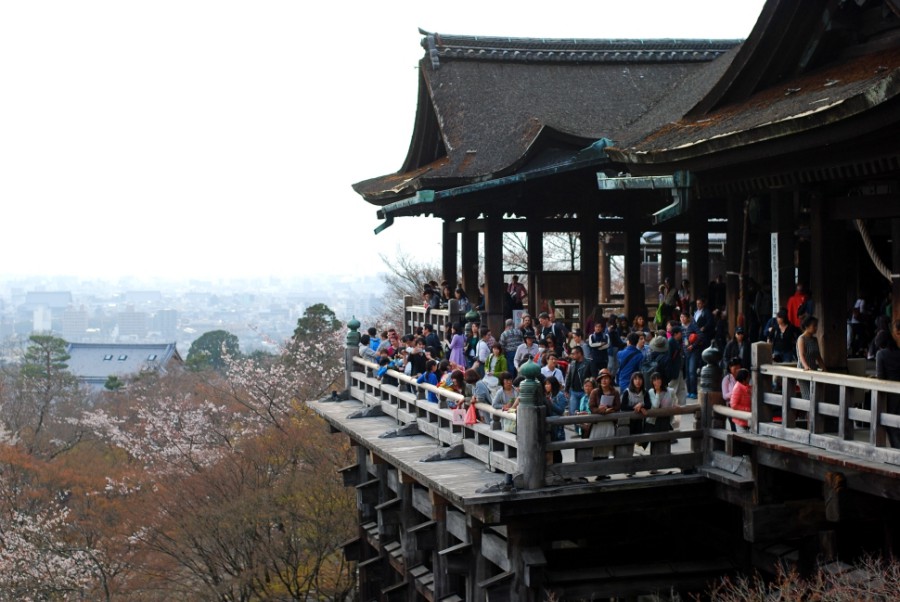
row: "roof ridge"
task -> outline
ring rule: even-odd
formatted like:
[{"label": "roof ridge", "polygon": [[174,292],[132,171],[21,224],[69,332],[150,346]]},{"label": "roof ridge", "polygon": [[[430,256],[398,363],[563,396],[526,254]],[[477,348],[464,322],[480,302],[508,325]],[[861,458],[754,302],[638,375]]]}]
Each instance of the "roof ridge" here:
[{"label": "roof ridge", "polygon": [[637,39],[535,38],[457,35],[448,35],[420,30],[423,35],[422,45],[427,50],[433,65],[438,68],[441,57],[447,59],[540,62],[686,62],[711,61],[740,43],[738,39],[681,39],[677,38]]}]

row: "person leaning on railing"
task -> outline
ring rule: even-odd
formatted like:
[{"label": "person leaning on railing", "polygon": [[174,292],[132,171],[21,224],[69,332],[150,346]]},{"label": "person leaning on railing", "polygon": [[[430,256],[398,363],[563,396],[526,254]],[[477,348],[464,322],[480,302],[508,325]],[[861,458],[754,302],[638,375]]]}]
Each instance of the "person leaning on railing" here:
[{"label": "person leaning on railing", "polygon": [[[544,399],[547,410],[547,416],[561,416],[565,415],[568,401],[562,392],[559,382],[553,378],[546,378],[543,383]],[[565,431],[562,425],[550,426],[550,442],[565,441]],[[553,463],[562,463],[562,452],[556,449],[553,453]]]},{"label": "person leaning on railing", "polygon": [[[730,405],[733,409],[748,412],[752,411],[752,400],[750,382],[750,372],[742,367],[735,376],[736,382],[732,392]],[[738,418],[731,418],[738,433],[745,433],[749,432],[749,426],[748,421]]]},{"label": "person leaning on railing", "polygon": [[[895,340],[886,340],[886,347],[876,352],[876,378],[894,381],[900,381],[900,350],[897,346]],[[888,413],[896,415],[900,413],[900,397],[896,394],[888,394],[886,401]],[[891,447],[895,449],[900,449],[900,428],[894,427],[886,427],[887,434]],[[893,323],[894,336],[900,339],[900,320]]]}]

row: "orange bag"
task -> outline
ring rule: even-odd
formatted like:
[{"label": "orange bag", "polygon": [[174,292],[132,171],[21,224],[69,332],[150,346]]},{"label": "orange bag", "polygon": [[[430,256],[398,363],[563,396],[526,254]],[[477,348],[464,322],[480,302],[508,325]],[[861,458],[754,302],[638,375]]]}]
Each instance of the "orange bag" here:
[{"label": "orange bag", "polygon": [[478,417],[476,408],[474,403],[472,403],[468,406],[468,410],[466,416],[465,424],[469,426],[476,424],[478,421]]}]

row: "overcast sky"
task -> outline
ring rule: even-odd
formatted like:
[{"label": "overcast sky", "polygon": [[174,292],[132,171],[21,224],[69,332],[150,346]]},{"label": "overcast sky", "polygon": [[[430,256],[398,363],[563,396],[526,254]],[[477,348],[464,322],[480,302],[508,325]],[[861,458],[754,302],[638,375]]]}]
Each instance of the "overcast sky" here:
[{"label": "overcast sky", "polygon": [[0,274],[67,274],[87,277],[148,276],[283,276],[380,270],[379,252],[392,253],[416,232],[415,254],[423,259],[439,258],[439,221],[404,218],[375,238],[376,212],[350,189],[352,182],[396,171],[406,157],[415,111],[418,60],[422,55],[417,27],[441,33],[541,37],[744,38],[754,25],[763,0],[644,0],[543,2],[337,2],[192,0],[112,1],[37,0],[0,2]]}]

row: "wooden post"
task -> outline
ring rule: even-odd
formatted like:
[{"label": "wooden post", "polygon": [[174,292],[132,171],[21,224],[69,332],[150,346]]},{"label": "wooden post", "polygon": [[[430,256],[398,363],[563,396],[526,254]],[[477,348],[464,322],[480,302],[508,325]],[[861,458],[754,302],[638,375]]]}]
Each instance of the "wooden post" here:
[{"label": "wooden post", "polygon": [[661,232],[661,248],[659,266],[659,282],[661,283],[665,277],[669,277],[677,288],[681,283],[676,281],[676,233],[672,232]]},{"label": "wooden post", "polygon": [[726,240],[726,307],[728,319],[728,325],[729,336],[733,333],[735,328],[739,323],[740,316],[742,309],[739,304],[740,282],[739,274],[741,266],[743,237],[744,201],[738,198],[730,198],[726,201],[728,218]]},{"label": "wooden post", "polygon": [[528,297],[528,310],[535,318],[539,311],[539,303],[537,287],[538,273],[543,272],[543,232],[540,226],[539,220],[528,218],[527,245],[528,279],[527,287]]},{"label": "wooden post", "polygon": [[[503,313],[505,284],[503,274],[503,250],[502,215],[492,215],[487,218],[484,239],[484,261],[486,296],[485,303],[486,321],[495,338],[499,337],[504,328],[504,321],[507,316]],[[477,297],[477,288],[472,292],[466,291],[474,301]]]},{"label": "wooden post", "polygon": [[625,297],[624,301],[625,313],[629,321],[637,314],[643,315],[647,314],[645,293],[641,278],[641,266],[642,262],[641,245],[641,233],[636,230],[630,230],[625,233],[625,254],[624,261]]},{"label": "wooden post", "polygon": [[811,239],[813,260],[811,267],[811,293],[815,306],[814,314],[819,320],[818,334],[820,351],[825,366],[831,369],[845,369],[847,365],[846,324],[846,313],[848,305],[847,277],[849,260],[846,253],[846,242],[850,234],[846,229],[846,223],[839,221],[835,222],[829,221],[824,201],[820,196],[811,200]]},{"label": "wooden post", "polygon": [[[599,260],[599,234],[596,213],[589,213],[580,233],[581,251],[581,264],[583,291],[581,302],[580,325],[583,332],[585,328],[585,321],[587,316],[594,308],[598,302]],[[585,338],[591,333],[584,333]]]},{"label": "wooden post", "polygon": [[546,463],[545,453],[546,445],[546,406],[543,401],[539,384],[536,379],[540,372],[540,368],[530,360],[521,367],[519,372],[525,378],[520,387],[520,401],[517,412],[517,434],[518,466],[524,480],[524,489],[538,489],[544,486]]},{"label": "wooden post", "polygon": [[478,233],[469,229],[470,224],[467,222],[461,236],[461,263],[462,285],[470,300],[477,302],[478,294]]},{"label": "wooden post", "polygon": [[345,366],[345,389],[342,397],[351,398],[350,391],[352,387],[352,378],[351,374],[355,366],[353,359],[359,354],[359,343],[360,335],[358,331],[361,323],[353,317],[347,324],[348,330],[345,341],[345,350],[344,354]]},{"label": "wooden post", "polygon": [[[598,250],[600,271],[599,276],[599,288],[600,290],[599,299],[601,303],[608,303],[611,295],[611,272],[610,255],[608,250],[606,241],[608,235],[604,233],[598,237]],[[589,336],[588,332],[585,336]]]},{"label": "wooden post", "polygon": [[[708,287],[710,281],[709,268],[709,239],[705,221],[695,225],[689,235],[688,280],[690,281],[692,298],[707,297],[709,292]],[[676,286],[681,284],[673,281]]]},{"label": "wooden post", "polygon": [[[750,427],[751,432],[758,433],[760,422],[771,422],[774,415],[772,407],[764,403],[764,395],[771,385],[771,379],[761,374],[760,370],[761,366],[772,363],[772,344],[761,342],[751,344],[752,384],[753,397],[752,402],[752,423]],[[782,385],[787,386],[787,382]]]},{"label": "wooden post", "polygon": [[794,289],[795,270],[794,241],[793,230],[794,226],[793,213],[793,195],[777,192],[772,194],[770,208],[772,223],[772,234],[776,235],[777,243],[777,262],[773,261],[773,265],[777,265],[777,274],[773,272],[772,277],[773,284],[777,283],[778,301],[773,308],[773,314],[786,305],[787,301]]},{"label": "wooden post", "polygon": [[444,280],[446,280],[451,291],[455,290],[458,279],[458,233],[450,231],[451,222],[444,220],[442,226],[442,273]]},{"label": "wooden post", "polygon": [[[892,277],[891,281],[892,285],[892,324],[900,319],[900,218],[895,218],[891,220],[892,247]],[[892,326],[891,331],[897,342],[900,346],[900,338]]]}]

